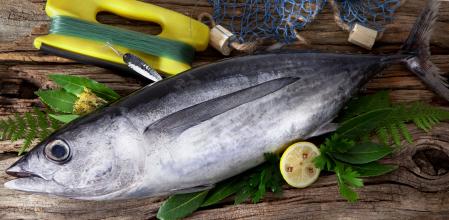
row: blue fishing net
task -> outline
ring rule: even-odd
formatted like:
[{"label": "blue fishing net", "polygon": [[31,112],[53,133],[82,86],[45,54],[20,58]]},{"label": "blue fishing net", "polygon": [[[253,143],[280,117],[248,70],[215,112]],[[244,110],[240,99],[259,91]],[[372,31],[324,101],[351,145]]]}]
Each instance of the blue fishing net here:
[{"label": "blue fishing net", "polygon": [[394,18],[394,14],[401,4],[401,0],[335,0],[339,8],[341,20],[346,23],[351,27],[357,23],[359,23],[365,26],[376,29],[379,31],[384,31],[384,25],[391,22]]},{"label": "blue fishing net", "polygon": [[214,9],[214,18],[215,22],[227,28],[237,36],[241,42],[247,41],[251,41],[255,39],[274,39],[281,42],[289,43],[296,40],[295,30],[301,30],[306,26],[321,9],[325,0],[236,0],[209,0]]},{"label": "blue fishing net", "polygon": [[[301,31],[321,11],[327,0],[208,0],[213,5],[215,22],[227,28],[236,35],[241,42],[250,41],[257,39],[271,39],[285,43],[290,43],[296,41],[297,37],[295,31]],[[357,22],[367,26],[381,30],[384,24],[392,19],[394,13],[400,4],[400,0],[335,0],[339,7],[341,20],[351,26]]]}]

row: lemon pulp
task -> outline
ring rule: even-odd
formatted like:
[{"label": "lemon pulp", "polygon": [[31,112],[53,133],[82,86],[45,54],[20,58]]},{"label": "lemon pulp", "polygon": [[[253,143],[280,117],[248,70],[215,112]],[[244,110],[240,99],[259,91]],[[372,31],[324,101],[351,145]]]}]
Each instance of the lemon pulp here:
[{"label": "lemon pulp", "polygon": [[320,155],[319,149],[313,144],[309,142],[298,142],[288,147],[283,154],[280,161],[280,170],[283,177],[288,184],[294,187],[301,188],[307,187],[317,180],[320,173],[320,169],[316,168],[313,162],[314,158]]}]

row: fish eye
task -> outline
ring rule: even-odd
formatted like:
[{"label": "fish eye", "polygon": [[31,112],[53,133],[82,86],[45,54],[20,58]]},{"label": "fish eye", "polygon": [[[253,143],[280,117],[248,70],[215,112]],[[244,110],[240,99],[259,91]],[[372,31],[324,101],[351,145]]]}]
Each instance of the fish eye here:
[{"label": "fish eye", "polygon": [[46,145],[44,151],[45,156],[49,159],[53,161],[58,163],[62,163],[67,162],[70,158],[70,149],[67,143],[61,140],[54,140]]}]

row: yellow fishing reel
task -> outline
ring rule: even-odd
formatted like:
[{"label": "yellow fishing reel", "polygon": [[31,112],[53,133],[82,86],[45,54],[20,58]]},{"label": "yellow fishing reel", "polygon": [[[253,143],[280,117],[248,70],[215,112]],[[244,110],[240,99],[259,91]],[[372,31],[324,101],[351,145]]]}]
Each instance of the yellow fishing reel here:
[{"label": "yellow fishing reel", "polygon": [[[195,51],[202,51],[207,48],[209,41],[209,28],[201,22],[176,12],[151,4],[136,0],[85,0],[81,2],[72,0],[47,0],[46,12],[52,19],[52,24],[49,35],[36,38],[33,45],[39,49],[53,54],[104,67],[127,69],[123,59],[112,50],[104,46],[109,43],[121,52],[134,54],[141,58],[153,68],[169,75],[173,75],[182,72],[191,68],[191,62]],[[162,27],[162,32],[156,36],[122,29],[108,25],[100,24],[96,19],[98,12],[109,12],[129,19],[152,22],[158,24]],[[158,49],[154,44],[158,44],[163,50]],[[136,39],[135,43],[130,39]]]}]

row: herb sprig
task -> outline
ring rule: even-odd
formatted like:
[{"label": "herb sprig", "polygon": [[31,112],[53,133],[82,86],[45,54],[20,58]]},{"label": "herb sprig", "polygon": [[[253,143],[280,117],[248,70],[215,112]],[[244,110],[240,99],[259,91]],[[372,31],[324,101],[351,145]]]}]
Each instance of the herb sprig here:
[{"label": "herb sprig", "polygon": [[[359,98],[350,102],[339,119],[340,125],[336,132],[326,139],[320,147],[321,155],[314,160],[315,164],[318,168],[335,173],[337,178],[340,194],[350,202],[354,202],[358,199],[358,195],[354,190],[363,186],[363,181],[360,177],[370,177],[382,175],[395,170],[397,166],[377,163],[377,161],[392,153],[395,147],[400,147],[402,136],[407,142],[412,142],[412,138],[409,131],[406,127],[405,123],[413,122],[417,127],[427,131],[434,125],[443,120],[449,120],[449,112],[440,108],[435,107],[421,103],[415,103],[408,105],[393,105],[390,100],[388,92],[379,92],[379,93]],[[372,141],[373,136],[377,136],[380,141],[380,144]]]},{"label": "herb sprig", "polygon": [[25,139],[19,151],[19,155],[26,151],[36,139],[43,140],[64,124],[78,118],[80,114],[84,114],[94,110],[109,102],[117,100],[120,96],[114,91],[107,86],[85,77],[53,74],[49,76],[60,88],[55,89],[35,92],[41,101],[49,108],[44,111],[35,108],[33,112],[28,112],[22,115],[17,114],[4,120],[0,120],[0,140],[7,140],[16,141],[20,139]]}]

